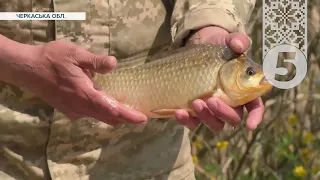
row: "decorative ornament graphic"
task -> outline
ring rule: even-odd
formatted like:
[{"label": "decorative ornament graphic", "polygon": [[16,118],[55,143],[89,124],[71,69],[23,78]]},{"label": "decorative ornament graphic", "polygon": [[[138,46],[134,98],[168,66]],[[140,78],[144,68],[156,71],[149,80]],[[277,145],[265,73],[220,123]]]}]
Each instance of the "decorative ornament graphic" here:
[{"label": "decorative ornament graphic", "polygon": [[276,46],[284,44],[292,45],[301,50],[305,56],[307,53],[307,0],[264,0],[263,15],[263,57],[271,49]]},{"label": "decorative ornament graphic", "polygon": [[[263,71],[268,81],[276,87],[282,89],[287,89],[292,88],[300,84],[305,78],[307,71],[307,0],[263,0]],[[276,80],[276,75],[288,76],[289,71],[295,72],[295,76],[291,80],[285,81],[280,81]],[[295,66],[292,68],[278,66],[279,62],[281,62]]]}]

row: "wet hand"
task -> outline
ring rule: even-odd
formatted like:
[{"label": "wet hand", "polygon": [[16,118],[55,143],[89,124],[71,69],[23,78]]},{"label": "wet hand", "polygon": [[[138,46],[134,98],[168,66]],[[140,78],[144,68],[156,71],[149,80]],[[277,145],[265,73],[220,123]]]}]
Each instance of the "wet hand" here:
[{"label": "wet hand", "polygon": [[71,43],[60,41],[53,41],[43,45],[35,46],[28,45],[25,49],[27,53],[20,54],[28,54],[23,57],[24,62],[12,63],[9,67],[17,76],[8,79],[9,82],[26,89],[30,91],[47,103],[63,113],[71,119],[76,119],[84,117],[91,117],[111,125],[118,125],[124,123],[144,123],[148,120],[145,115],[132,109],[128,109],[111,97],[96,89],[91,78],[92,72],[101,73],[109,73],[116,65],[116,60],[114,56],[95,55]]},{"label": "wet hand", "polygon": [[[248,112],[248,117],[246,123],[247,128],[250,130],[254,130],[261,122],[264,111],[264,106],[260,97],[250,102],[243,106],[232,108],[227,105],[221,100],[214,97],[212,97],[207,100],[202,100],[198,99],[194,101],[192,105],[193,109],[196,114],[196,118],[189,115],[189,114],[186,110],[182,109],[176,111],[175,115],[180,124],[184,125],[193,131],[201,122],[213,131],[218,131],[223,129],[226,123],[236,128],[240,125],[243,115],[243,108],[245,107]],[[248,37],[244,34],[238,33],[228,33],[225,29],[218,27],[213,26],[204,28],[198,31],[191,36],[186,43],[186,45],[193,44],[225,44],[232,48],[234,52],[243,53],[248,50],[250,45],[250,41]]]}]

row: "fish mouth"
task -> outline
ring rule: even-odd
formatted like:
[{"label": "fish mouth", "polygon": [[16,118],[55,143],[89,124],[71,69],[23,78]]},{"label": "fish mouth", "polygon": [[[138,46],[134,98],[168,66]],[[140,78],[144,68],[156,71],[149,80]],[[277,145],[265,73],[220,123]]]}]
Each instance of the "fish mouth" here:
[{"label": "fish mouth", "polygon": [[267,80],[265,76],[260,80],[259,84],[262,85],[270,85],[269,81]]}]

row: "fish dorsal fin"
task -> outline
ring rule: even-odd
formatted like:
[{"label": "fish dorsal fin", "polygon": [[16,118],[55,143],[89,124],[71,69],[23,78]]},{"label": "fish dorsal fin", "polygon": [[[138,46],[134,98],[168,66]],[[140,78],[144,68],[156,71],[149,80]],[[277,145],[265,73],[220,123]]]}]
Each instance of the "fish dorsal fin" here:
[{"label": "fish dorsal fin", "polygon": [[[134,65],[136,66],[126,67],[125,68],[124,63],[123,63],[121,68],[117,68],[117,70],[122,69],[130,69],[135,67],[144,66],[150,66],[151,64],[158,63],[157,61],[165,58],[172,55],[180,53],[192,53],[192,51],[198,51],[202,52],[209,53],[211,57],[223,61],[228,61],[236,58],[240,56],[242,54],[240,54],[233,52],[231,48],[230,48],[226,45],[205,44],[193,44],[182,47],[168,50],[158,53],[155,54],[156,59],[150,62],[146,63],[145,63],[138,59],[143,57],[141,57],[131,58],[130,61],[139,62],[141,62]],[[126,62],[129,63],[130,65],[130,62]]]}]

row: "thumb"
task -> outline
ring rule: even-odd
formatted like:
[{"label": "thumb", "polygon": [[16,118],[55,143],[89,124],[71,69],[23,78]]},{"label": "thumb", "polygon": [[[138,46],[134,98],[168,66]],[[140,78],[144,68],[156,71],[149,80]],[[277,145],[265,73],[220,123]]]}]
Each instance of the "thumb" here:
[{"label": "thumb", "polygon": [[90,71],[99,73],[103,74],[112,71],[115,67],[117,63],[117,61],[115,57],[113,56],[100,55],[96,55],[86,51],[85,53],[81,53],[77,59],[78,64],[81,68],[86,69]]},{"label": "thumb", "polygon": [[251,42],[249,38],[249,37],[242,33],[231,33],[226,37],[225,42],[234,52],[239,53],[243,53],[247,51],[249,49]]}]

